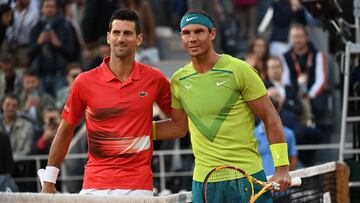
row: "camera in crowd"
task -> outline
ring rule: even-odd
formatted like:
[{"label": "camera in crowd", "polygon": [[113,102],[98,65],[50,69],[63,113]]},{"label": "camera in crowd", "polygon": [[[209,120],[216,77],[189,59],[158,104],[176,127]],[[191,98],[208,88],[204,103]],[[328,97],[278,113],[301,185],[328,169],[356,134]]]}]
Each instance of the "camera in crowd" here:
[{"label": "camera in crowd", "polygon": [[55,117],[51,117],[50,119],[49,117],[49,125],[52,126],[57,126],[58,124],[57,119]]},{"label": "camera in crowd", "polygon": [[52,31],[52,27],[51,23],[48,22],[48,24],[47,22],[43,30],[44,32],[48,32]]},{"label": "camera in crowd", "polygon": [[57,129],[58,125],[59,125],[59,121],[57,117],[56,116],[52,116],[48,118],[48,120],[47,127],[53,129]]}]

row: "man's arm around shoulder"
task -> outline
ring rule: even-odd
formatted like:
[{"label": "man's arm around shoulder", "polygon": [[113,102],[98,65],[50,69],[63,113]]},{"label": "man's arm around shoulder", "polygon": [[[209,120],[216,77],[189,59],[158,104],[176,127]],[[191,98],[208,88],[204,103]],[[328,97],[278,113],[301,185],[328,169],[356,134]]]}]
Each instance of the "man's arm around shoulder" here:
[{"label": "man's arm around shoulder", "polygon": [[171,114],[171,119],[164,120],[158,121],[156,123],[156,139],[160,140],[164,140],[180,138],[185,136],[188,129],[188,120],[187,115],[183,109],[172,109]]}]

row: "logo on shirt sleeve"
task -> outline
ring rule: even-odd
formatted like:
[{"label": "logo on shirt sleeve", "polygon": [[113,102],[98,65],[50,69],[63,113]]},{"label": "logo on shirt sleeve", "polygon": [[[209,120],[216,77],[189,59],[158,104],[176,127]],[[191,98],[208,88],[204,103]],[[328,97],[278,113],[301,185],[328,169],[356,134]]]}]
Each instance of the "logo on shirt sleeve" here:
[{"label": "logo on shirt sleeve", "polygon": [[185,85],[185,88],[188,90],[193,87],[192,86],[191,84],[189,85]]},{"label": "logo on shirt sleeve", "polygon": [[222,85],[228,81],[226,79],[225,81],[217,82],[216,85],[218,86]]},{"label": "logo on shirt sleeve", "polygon": [[139,94],[140,97],[144,97],[148,95],[147,92],[143,91],[142,90]]},{"label": "logo on shirt sleeve", "polygon": [[64,111],[66,112],[70,112],[70,108],[66,105],[65,104]]}]

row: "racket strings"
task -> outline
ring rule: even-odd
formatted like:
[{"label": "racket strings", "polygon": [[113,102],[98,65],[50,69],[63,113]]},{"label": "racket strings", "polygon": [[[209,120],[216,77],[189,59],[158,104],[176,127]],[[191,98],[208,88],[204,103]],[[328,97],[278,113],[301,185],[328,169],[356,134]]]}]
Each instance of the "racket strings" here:
[{"label": "racket strings", "polygon": [[209,182],[219,182],[229,180],[239,179],[244,177],[244,174],[243,174],[239,171],[235,169],[229,168],[223,168],[215,171],[209,176],[208,181]]},{"label": "racket strings", "polygon": [[208,178],[208,184],[206,188],[207,199],[215,203],[217,199],[222,200],[226,199],[226,202],[234,202],[231,200],[241,200],[240,202],[248,203],[253,193],[252,190],[252,185],[246,177],[239,171],[235,169],[229,168],[224,168],[213,172]]}]

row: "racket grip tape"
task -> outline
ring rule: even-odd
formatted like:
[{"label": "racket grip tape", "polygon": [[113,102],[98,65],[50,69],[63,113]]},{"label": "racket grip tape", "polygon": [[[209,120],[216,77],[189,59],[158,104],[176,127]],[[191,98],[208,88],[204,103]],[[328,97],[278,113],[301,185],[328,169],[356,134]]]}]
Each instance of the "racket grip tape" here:
[{"label": "racket grip tape", "polygon": [[291,186],[300,186],[302,183],[302,181],[300,177],[294,177],[296,178],[292,178],[291,182]]},{"label": "racket grip tape", "polygon": [[[302,181],[300,177],[295,177],[291,179],[291,186],[300,186],[302,183]],[[273,176],[267,176],[267,180],[268,180]]]}]

